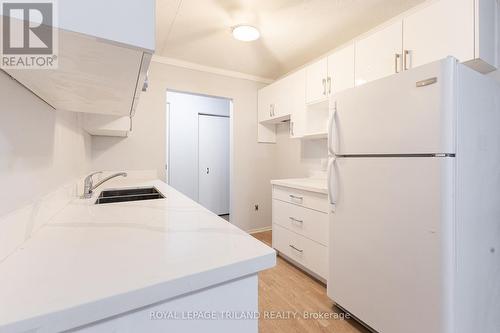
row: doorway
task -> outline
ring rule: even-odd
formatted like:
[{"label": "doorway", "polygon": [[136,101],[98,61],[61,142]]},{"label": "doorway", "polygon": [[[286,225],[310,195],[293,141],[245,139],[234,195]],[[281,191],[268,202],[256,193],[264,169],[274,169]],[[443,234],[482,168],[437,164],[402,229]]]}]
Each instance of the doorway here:
[{"label": "doorway", "polygon": [[232,103],[230,99],[175,91],[167,91],[167,161],[166,165],[169,185],[202,205],[206,208],[229,221],[230,211],[230,175],[231,119]]}]

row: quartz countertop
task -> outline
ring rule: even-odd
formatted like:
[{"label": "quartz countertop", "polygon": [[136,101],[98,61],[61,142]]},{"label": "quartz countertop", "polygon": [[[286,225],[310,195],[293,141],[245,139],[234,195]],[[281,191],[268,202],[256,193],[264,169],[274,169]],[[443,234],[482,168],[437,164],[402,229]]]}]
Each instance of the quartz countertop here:
[{"label": "quartz countertop", "polygon": [[[266,245],[206,209],[159,180],[133,183],[123,180],[113,187],[137,187],[154,186],[164,195],[165,199],[94,205],[99,190],[92,199],[74,199],[52,218],[15,252],[0,262],[0,332],[22,332],[30,330],[41,332],[61,331],[90,323],[198,290],[255,273],[274,266],[276,261],[275,251]],[[104,184],[103,189],[110,188]]]},{"label": "quartz countertop", "polygon": [[293,178],[289,179],[283,179],[271,180],[271,184],[275,185],[288,187],[302,190],[309,191],[326,194],[328,193],[327,181],[326,178]]}]

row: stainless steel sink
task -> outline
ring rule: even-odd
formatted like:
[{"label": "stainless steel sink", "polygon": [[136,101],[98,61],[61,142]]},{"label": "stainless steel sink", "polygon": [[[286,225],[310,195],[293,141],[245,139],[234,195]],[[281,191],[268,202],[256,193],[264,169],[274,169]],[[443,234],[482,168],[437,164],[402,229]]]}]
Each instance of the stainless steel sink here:
[{"label": "stainless steel sink", "polygon": [[156,188],[152,187],[147,187],[145,188],[116,189],[102,191],[95,203],[96,204],[116,203],[121,202],[135,201],[148,200],[161,199],[166,198]]}]

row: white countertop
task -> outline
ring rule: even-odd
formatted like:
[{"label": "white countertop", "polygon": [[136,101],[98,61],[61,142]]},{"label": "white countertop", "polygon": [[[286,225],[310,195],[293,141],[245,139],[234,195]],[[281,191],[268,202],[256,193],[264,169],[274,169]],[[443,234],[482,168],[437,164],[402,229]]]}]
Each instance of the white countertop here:
[{"label": "white countertop", "polygon": [[207,210],[159,180],[139,183],[115,182],[130,187],[154,186],[165,195],[166,199],[98,205],[94,205],[95,198],[87,200],[75,199],[67,205],[46,224],[42,227],[18,250],[0,263],[0,332],[20,332],[38,328],[37,332],[61,331],[122,313],[263,270],[275,266],[275,251],[246,233]]},{"label": "white countertop", "polygon": [[309,191],[326,194],[328,193],[327,182],[326,178],[294,178],[290,179],[285,179],[271,180],[271,184],[276,185],[288,187],[302,190]]}]

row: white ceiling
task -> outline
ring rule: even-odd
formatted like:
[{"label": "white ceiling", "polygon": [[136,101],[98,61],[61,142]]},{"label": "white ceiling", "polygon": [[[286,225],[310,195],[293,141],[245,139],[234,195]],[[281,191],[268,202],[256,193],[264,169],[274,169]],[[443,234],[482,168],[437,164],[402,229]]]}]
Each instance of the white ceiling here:
[{"label": "white ceiling", "polygon": [[[422,0],[157,0],[157,54],[163,56],[263,77],[276,78],[312,60],[396,15],[424,1]],[[240,24],[248,24],[256,26],[261,31],[261,39],[253,42],[243,42],[232,39],[231,28]]]}]

